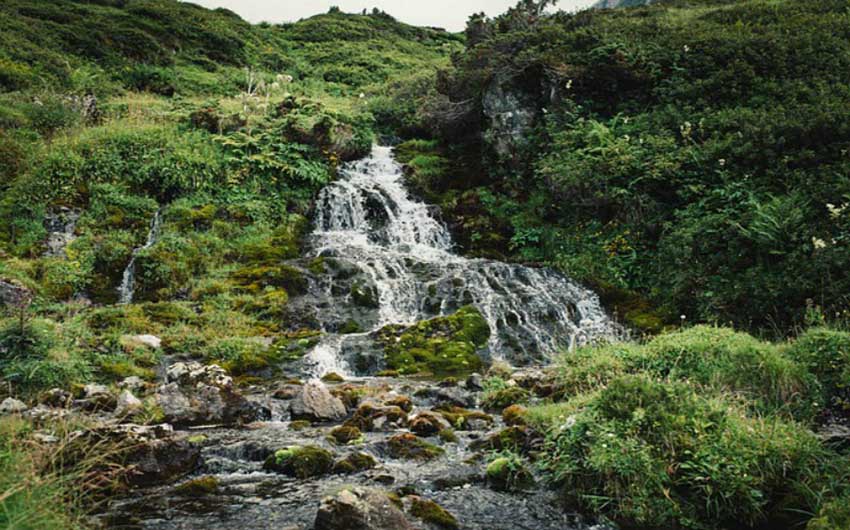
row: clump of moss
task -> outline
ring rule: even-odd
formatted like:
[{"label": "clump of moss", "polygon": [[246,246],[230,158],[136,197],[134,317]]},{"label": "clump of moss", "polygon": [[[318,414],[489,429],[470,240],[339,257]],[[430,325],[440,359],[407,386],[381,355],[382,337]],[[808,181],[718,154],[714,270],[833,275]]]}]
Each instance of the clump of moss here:
[{"label": "clump of moss", "polygon": [[525,407],[517,404],[505,408],[502,412],[502,418],[506,425],[526,425],[525,415],[527,411]]},{"label": "clump of moss", "polygon": [[470,305],[459,310],[453,315],[422,321],[411,327],[389,326],[378,331],[378,340],[384,348],[386,366],[403,374],[426,372],[442,376],[447,375],[460,375],[480,370],[483,366],[483,361],[477,352],[486,345],[490,335],[489,326],[479,311]]},{"label": "clump of moss", "polygon": [[335,474],[351,474],[366,470],[371,469],[377,466],[377,461],[369,454],[361,452],[356,452],[348,455],[342,459],[338,460],[334,465],[332,471]]},{"label": "clump of moss", "polygon": [[486,469],[486,475],[488,484],[494,489],[501,491],[519,491],[528,489],[534,486],[534,479],[520,458],[514,455],[508,455],[497,458],[489,463]]},{"label": "clump of moss", "polygon": [[351,285],[350,294],[351,298],[355,305],[362,307],[375,309],[379,307],[378,293],[374,288],[363,284],[359,282],[356,282]]},{"label": "clump of moss", "polygon": [[482,401],[482,406],[485,410],[494,411],[500,411],[510,406],[527,402],[529,398],[529,392],[521,387],[515,386],[510,386],[495,391],[486,393]]},{"label": "clump of moss", "polygon": [[414,516],[429,524],[448,530],[458,529],[459,525],[457,520],[453,515],[438,504],[436,502],[416,496],[410,496],[411,502],[410,513]]},{"label": "clump of moss", "polygon": [[438,436],[443,442],[448,443],[458,443],[459,441],[458,437],[452,429],[444,429],[438,432]]},{"label": "clump of moss", "polygon": [[212,476],[205,476],[188,481],[176,487],[175,492],[181,495],[192,497],[200,497],[212,494],[217,492],[219,487],[219,482],[217,478]]},{"label": "clump of moss", "polygon": [[317,446],[293,446],[277,451],[267,459],[264,465],[265,469],[302,479],[328,474],[332,469],[334,461],[332,453]]},{"label": "clump of moss", "polygon": [[358,441],[362,438],[362,433],[359,428],[349,425],[345,425],[334,428],[330,431],[329,436],[335,443],[343,445]]},{"label": "clump of moss", "polygon": [[310,421],[306,420],[295,420],[289,423],[289,429],[293,431],[301,431],[306,429],[310,427],[311,425]]},{"label": "clump of moss", "polygon": [[472,421],[483,421],[490,425],[494,423],[493,417],[483,412],[470,410],[459,407],[448,405],[441,405],[433,409],[440,414],[457,430],[469,430],[472,426]]},{"label": "clump of moss", "polygon": [[406,396],[401,395],[396,397],[395,397],[388,400],[383,403],[387,406],[394,406],[399,408],[408,413],[410,413],[413,409],[413,403],[411,399]]},{"label": "clump of moss", "polygon": [[407,413],[399,407],[395,406],[376,406],[370,403],[365,403],[357,409],[352,417],[346,421],[346,425],[353,425],[364,431],[371,431],[377,423],[390,424],[402,426],[407,424]]},{"label": "clump of moss", "polygon": [[353,334],[362,332],[362,328],[358,322],[352,319],[348,319],[343,326],[340,328],[339,333],[344,335],[349,334]]},{"label": "clump of moss", "polygon": [[389,454],[394,458],[425,461],[436,458],[444,453],[443,449],[427,442],[412,434],[407,433],[403,433],[391,437],[388,441]]},{"label": "clump of moss", "polygon": [[325,382],[336,383],[340,383],[346,380],[340,375],[334,372],[323,375],[321,380]]}]

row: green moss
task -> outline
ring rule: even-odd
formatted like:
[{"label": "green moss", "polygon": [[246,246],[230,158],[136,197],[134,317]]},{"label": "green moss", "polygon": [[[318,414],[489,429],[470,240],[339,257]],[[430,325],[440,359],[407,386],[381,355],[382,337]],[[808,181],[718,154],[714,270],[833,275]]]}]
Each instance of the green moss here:
[{"label": "green moss", "polygon": [[352,284],[350,291],[351,298],[355,305],[366,308],[379,308],[379,303],[377,291],[372,287],[364,285],[358,281]]},{"label": "green moss", "polygon": [[329,434],[329,438],[335,442],[335,443],[343,445],[357,442],[362,439],[362,433],[359,428],[348,425],[344,425],[332,429]]},{"label": "green moss", "polygon": [[312,274],[317,275],[321,275],[326,273],[325,257],[317,257],[310,261],[307,268]]},{"label": "green moss", "polygon": [[333,455],[328,451],[316,446],[293,446],[277,451],[266,460],[264,468],[301,479],[324,475],[330,472],[334,464]]},{"label": "green moss", "polygon": [[458,437],[452,429],[444,429],[438,432],[438,436],[443,442],[448,443],[458,443],[459,441]]},{"label": "green moss", "polygon": [[212,476],[205,476],[185,482],[175,488],[175,492],[179,495],[191,497],[201,497],[213,494],[217,492],[219,488],[219,483],[218,479]]},{"label": "green moss", "polygon": [[449,512],[433,501],[416,496],[412,500],[410,511],[412,515],[428,523],[444,529],[456,529],[460,527],[456,518]]},{"label": "green moss", "polygon": [[435,408],[434,410],[444,417],[456,430],[467,430],[470,426],[470,421],[475,420],[486,421],[489,425],[494,423],[492,416],[482,412],[469,410],[459,407],[448,405],[442,405]]},{"label": "green moss", "polygon": [[482,407],[486,410],[497,411],[501,411],[507,407],[527,402],[530,396],[528,391],[518,386],[511,386],[494,391],[486,393],[482,401]]},{"label": "green moss", "polygon": [[443,454],[444,450],[425,441],[412,434],[404,433],[391,437],[388,441],[388,446],[389,454],[394,458],[424,461],[436,458]]},{"label": "green moss", "polygon": [[358,333],[362,331],[360,324],[356,321],[350,318],[342,327],[339,332],[341,334],[353,334]]},{"label": "green moss", "polygon": [[289,423],[289,429],[295,431],[301,431],[310,427],[311,426],[311,422],[307,420],[295,420]]},{"label": "green moss", "polygon": [[336,474],[351,474],[366,470],[371,469],[377,466],[377,462],[371,455],[360,452],[356,452],[348,455],[334,464],[332,472]]},{"label": "green moss", "polygon": [[439,375],[460,375],[480,370],[484,364],[477,352],[486,345],[490,333],[489,326],[478,310],[470,305],[459,310],[453,315],[424,321],[408,328],[389,326],[379,331],[379,340],[384,348],[386,365],[391,369],[404,373],[428,372]]},{"label": "green moss", "polygon": [[516,404],[505,408],[502,412],[502,419],[506,425],[525,425],[526,423],[525,414],[527,413],[527,409],[521,405]]},{"label": "green moss", "polygon": [[233,272],[231,276],[235,283],[251,293],[258,293],[268,288],[281,288],[292,294],[303,294],[307,288],[307,281],[302,272],[294,267],[283,264],[253,264],[242,267]]},{"label": "green moss", "polygon": [[502,491],[519,491],[528,489],[534,486],[534,479],[520,458],[514,455],[505,456],[497,458],[489,463],[486,469],[486,475],[488,484],[494,489]]},{"label": "green moss", "polygon": [[321,380],[325,382],[336,383],[341,383],[346,380],[340,375],[334,372],[323,375]]}]

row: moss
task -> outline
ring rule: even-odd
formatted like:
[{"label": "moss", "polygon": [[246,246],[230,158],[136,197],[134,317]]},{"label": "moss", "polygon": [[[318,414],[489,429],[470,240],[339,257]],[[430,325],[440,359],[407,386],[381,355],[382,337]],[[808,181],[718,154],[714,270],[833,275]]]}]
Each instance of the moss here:
[{"label": "moss", "polygon": [[397,377],[401,374],[398,370],[394,370],[389,369],[385,370],[382,370],[375,374],[376,377],[383,377],[392,378]]},{"label": "moss", "polygon": [[252,293],[259,293],[268,288],[281,288],[294,295],[306,293],[307,287],[307,281],[302,272],[294,267],[280,263],[278,264],[265,264],[257,265],[253,264],[242,267],[232,273],[231,277],[236,284],[245,290]]},{"label": "moss", "polygon": [[321,378],[323,382],[337,383],[341,383],[346,380],[340,375],[334,372],[332,372],[325,375]]},{"label": "moss", "polygon": [[534,478],[519,458],[514,456],[498,457],[487,465],[486,472],[487,482],[494,489],[501,491],[517,491],[529,489],[534,486]]},{"label": "moss", "polygon": [[412,412],[414,406],[412,401],[409,397],[405,396],[398,396],[388,400],[383,403],[387,406],[397,407],[408,413]]},{"label": "moss", "polygon": [[317,446],[293,446],[277,451],[266,460],[263,468],[301,479],[325,475],[331,471],[334,461],[332,453]]},{"label": "moss", "polygon": [[367,403],[360,406],[346,423],[350,425],[356,426],[362,430],[367,431],[372,430],[375,423],[379,418],[383,418],[386,423],[401,425],[407,424],[407,413],[399,407],[395,406],[389,406],[377,407]]},{"label": "moss", "polygon": [[361,332],[362,328],[359,323],[352,319],[350,319],[340,328],[339,333],[342,334],[353,334]]},{"label": "moss", "polygon": [[433,501],[419,497],[413,496],[410,509],[410,513],[414,516],[429,524],[445,529],[457,529],[459,526],[457,519],[449,512]]},{"label": "moss", "polygon": [[489,425],[494,423],[492,416],[482,412],[469,410],[459,407],[447,405],[442,405],[433,409],[440,414],[457,430],[467,430],[470,426],[470,422],[474,420],[486,421]]},{"label": "moss", "polygon": [[486,393],[482,401],[482,406],[485,410],[500,411],[509,406],[527,402],[529,398],[529,392],[518,386],[511,386],[491,392]]},{"label": "moss", "polygon": [[444,450],[425,441],[412,434],[404,433],[391,437],[388,441],[389,454],[394,458],[424,461],[436,458],[444,453]]},{"label": "moss", "polygon": [[219,488],[219,483],[218,479],[212,476],[205,476],[185,482],[175,488],[175,492],[180,495],[191,497],[201,497],[212,494],[217,492]]},{"label": "moss", "polygon": [[526,423],[525,414],[527,413],[527,409],[521,405],[516,404],[505,408],[502,412],[502,418],[506,425],[525,425]]},{"label": "moss", "polygon": [[289,429],[293,431],[301,431],[306,429],[311,426],[311,422],[306,420],[295,420],[290,422]]},{"label": "moss", "polygon": [[335,443],[343,445],[356,442],[362,438],[362,433],[359,428],[349,425],[344,425],[332,429],[329,434],[329,438]]},{"label": "moss", "polygon": [[158,302],[156,303],[147,303],[142,305],[142,310],[145,316],[153,322],[165,325],[171,325],[183,322],[192,322],[197,318],[197,314],[190,305],[184,303],[168,302]]},{"label": "moss", "polygon": [[459,438],[452,429],[444,429],[438,432],[438,436],[443,442],[448,443],[459,443]]},{"label": "moss", "polygon": [[366,470],[371,469],[377,466],[377,461],[369,454],[361,452],[357,452],[348,455],[334,464],[332,472],[336,474],[351,474]]},{"label": "moss", "polygon": [[186,440],[190,443],[194,445],[200,445],[206,442],[208,438],[206,435],[201,434],[199,435],[195,435],[191,436]]},{"label": "moss", "polygon": [[617,316],[627,326],[645,335],[654,335],[660,333],[667,327],[676,323],[674,318],[668,312],[653,306],[651,302],[636,292],[620,288],[610,284],[600,282],[596,282],[591,286],[599,296],[602,304],[608,311]]},{"label": "moss", "polygon": [[378,338],[384,349],[387,367],[405,373],[429,372],[438,375],[460,375],[480,370],[483,366],[483,362],[477,352],[486,345],[490,333],[489,326],[478,310],[471,306],[462,308],[452,315],[424,321],[408,328],[397,326],[389,326],[378,331]]},{"label": "moss", "polygon": [[325,274],[327,270],[325,264],[325,257],[318,257],[310,261],[307,268],[312,274],[316,275],[320,275]]}]

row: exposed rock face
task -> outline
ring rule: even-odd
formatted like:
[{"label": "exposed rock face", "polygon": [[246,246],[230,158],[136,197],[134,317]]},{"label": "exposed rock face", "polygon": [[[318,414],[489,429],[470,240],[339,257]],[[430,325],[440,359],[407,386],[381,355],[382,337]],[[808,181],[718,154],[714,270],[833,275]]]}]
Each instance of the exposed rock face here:
[{"label": "exposed rock face", "polygon": [[21,401],[10,397],[11,398],[7,398],[0,403],[0,415],[17,414],[23,413],[29,409],[27,405]]},{"label": "exposed rock face", "polygon": [[302,387],[290,405],[290,412],[293,420],[326,421],[334,421],[343,419],[346,415],[346,410],[342,401],[331,394],[327,387],[319,380],[311,380]]},{"label": "exposed rock face", "polygon": [[127,335],[122,337],[122,342],[124,342],[135,345],[144,346],[154,349],[160,349],[162,340],[154,335],[144,334],[142,335]]},{"label": "exposed rock face", "polygon": [[115,414],[116,417],[124,417],[132,415],[141,411],[143,407],[142,402],[137,398],[129,390],[125,390],[118,396]]},{"label": "exposed rock face", "polygon": [[224,369],[216,365],[205,366],[195,362],[188,363],[176,363],[167,370],[168,380],[173,382],[158,387],[155,397],[156,401],[161,408],[167,421],[181,425],[193,425],[215,423],[227,424],[244,423],[269,418],[270,412],[259,404],[248,401],[234,387],[233,382]]},{"label": "exposed rock face", "polygon": [[169,481],[193,471],[200,462],[200,449],[186,439],[174,436],[170,425],[160,425],[153,427],[145,427],[134,425],[125,425],[116,428],[110,435],[123,437],[123,442],[132,448],[126,458],[125,463],[130,466],[128,481],[135,486],[145,486]]},{"label": "exposed rock face", "polygon": [[65,248],[76,239],[75,235],[76,225],[81,215],[81,211],[77,209],[72,209],[65,207],[60,207],[48,213],[45,219],[45,227],[48,232],[48,237],[46,243],[45,257],[65,257]]},{"label": "exposed rock face", "polygon": [[358,487],[343,490],[334,496],[323,499],[316,518],[315,530],[410,530],[414,528],[407,520],[404,515],[390,500],[387,495],[377,490]]},{"label": "exposed rock face", "polygon": [[488,121],[488,126],[485,139],[498,155],[503,158],[509,158],[515,154],[517,150],[525,144],[527,135],[534,125],[539,112],[537,101],[523,90],[518,89],[514,80],[496,77],[485,92],[483,98],[483,111]]},{"label": "exposed rock face", "polygon": [[26,307],[31,302],[33,295],[29,289],[14,280],[4,279],[0,279],[0,306],[9,306],[15,308],[19,308]]}]

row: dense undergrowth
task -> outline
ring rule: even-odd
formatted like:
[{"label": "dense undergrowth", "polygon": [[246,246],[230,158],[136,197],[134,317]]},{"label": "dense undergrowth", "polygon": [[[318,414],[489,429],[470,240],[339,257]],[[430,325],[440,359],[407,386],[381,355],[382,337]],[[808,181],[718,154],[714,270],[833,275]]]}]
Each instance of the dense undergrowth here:
[{"label": "dense undergrowth", "polygon": [[[626,321],[653,331],[684,314],[691,320],[727,323],[781,335],[803,320],[808,303],[822,306],[830,318],[847,316],[847,249],[850,190],[848,159],[848,38],[850,21],[843,1],[671,0],[636,8],[541,15],[541,2],[527,2],[499,18],[472,17],[467,29],[467,47],[439,77],[430,94],[424,92],[414,115],[440,141],[430,144],[412,143],[414,181],[453,214],[468,249],[481,253],[497,251],[519,259],[547,262],[596,287]],[[652,301],[650,308],[622,291],[636,291]]]}]

